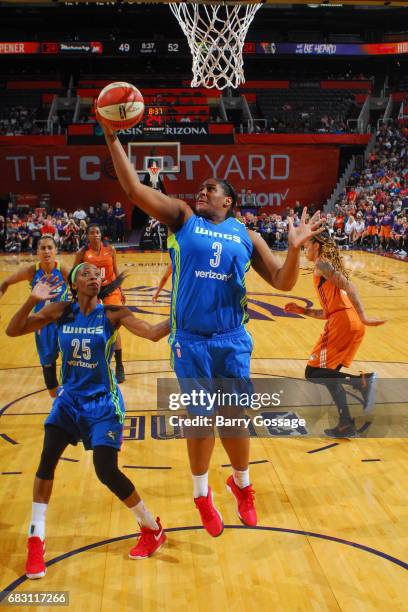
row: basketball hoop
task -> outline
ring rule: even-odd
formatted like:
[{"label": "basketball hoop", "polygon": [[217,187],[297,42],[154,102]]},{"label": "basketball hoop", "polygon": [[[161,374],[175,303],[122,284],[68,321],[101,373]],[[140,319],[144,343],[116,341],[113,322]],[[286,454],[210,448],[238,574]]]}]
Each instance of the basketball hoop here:
[{"label": "basketball hoop", "polygon": [[160,169],[157,165],[156,162],[152,162],[154,163],[147,169],[149,174],[151,186],[154,189],[158,189],[158,185],[159,179]]},{"label": "basketball hoop", "polygon": [[264,0],[251,2],[245,3],[206,3],[174,2],[170,3],[170,8],[177,19],[187,39],[193,59],[192,69],[193,73],[192,87],[217,88],[221,90],[227,87],[237,88],[241,83],[245,82],[243,67],[243,50],[246,34],[255,15]]}]

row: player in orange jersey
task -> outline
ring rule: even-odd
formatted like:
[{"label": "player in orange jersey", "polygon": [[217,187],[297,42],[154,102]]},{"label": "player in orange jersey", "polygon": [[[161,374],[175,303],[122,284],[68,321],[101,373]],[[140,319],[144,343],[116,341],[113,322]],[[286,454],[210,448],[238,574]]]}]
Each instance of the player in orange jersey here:
[{"label": "player in orange jersey", "polygon": [[[117,278],[119,274],[116,257],[116,252],[113,246],[103,244],[100,226],[96,224],[90,224],[87,229],[87,234],[88,244],[80,249],[75,256],[74,267],[82,262],[86,262],[94,265],[101,270],[102,286],[107,285]],[[125,373],[122,358],[122,344],[120,334],[118,333],[115,346],[115,357],[116,367],[115,371],[117,382],[122,383],[125,379]],[[103,300],[104,305],[113,305],[122,306],[125,301],[122,291],[119,287]]]},{"label": "player in orange jersey", "polygon": [[333,437],[349,437],[356,434],[354,423],[349,411],[344,385],[350,385],[362,393],[364,410],[368,412],[374,404],[376,373],[353,375],[340,372],[341,368],[350,366],[363,339],[366,326],[380,326],[386,321],[367,317],[356,290],[349,279],[337,246],[326,230],[319,235],[314,236],[307,241],[305,245],[307,259],[315,263],[313,280],[321,306],[319,310],[302,307],[295,303],[288,303],[285,307],[286,311],[300,314],[327,321],[323,332],[313,349],[306,368],[305,375],[308,380],[326,385],[338,409],[339,415],[339,422],[335,428],[325,430],[326,435]]}]

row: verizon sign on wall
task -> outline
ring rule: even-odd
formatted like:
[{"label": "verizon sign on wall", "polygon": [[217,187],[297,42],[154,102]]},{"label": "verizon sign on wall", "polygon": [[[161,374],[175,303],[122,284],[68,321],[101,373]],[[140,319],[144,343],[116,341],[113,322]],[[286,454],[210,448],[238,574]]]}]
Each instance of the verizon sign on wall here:
[{"label": "verizon sign on wall", "polygon": [[[303,145],[240,145],[206,146],[183,145],[181,151],[181,172],[177,174],[165,174],[166,192],[191,203],[200,184],[206,178],[212,176],[228,180],[236,189],[239,195],[249,188],[255,193],[258,206],[269,206],[278,211],[292,205],[298,200],[304,205],[323,204],[332,191],[337,180],[339,149],[335,146]],[[69,210],[105,202],[121,201],[130,212],[131,207],[116,177],[109,153],[105,146],[2,146],[0,150],[0,167],[4,192],[37,194],[50,193],[52,207],[63,207]]]}]

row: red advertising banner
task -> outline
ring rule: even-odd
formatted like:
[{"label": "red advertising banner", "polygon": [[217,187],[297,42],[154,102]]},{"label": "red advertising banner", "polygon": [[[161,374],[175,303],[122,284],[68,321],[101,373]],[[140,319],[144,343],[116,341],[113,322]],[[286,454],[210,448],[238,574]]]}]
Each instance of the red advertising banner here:
[{"label": "red advertising banner", "polygon": [[[181,152],[181,174],[165,174],[164,181],[168,193],[192,203],[200,183],[207,177],[214,176],[226,179],[234,185],[240,198],[248,187],[255,193],[258,206],[268,206],[277,212],[299,201],[303,204],[322,205],[333,190],[337,180],[339,149],[334,146],[307,146],[235,145],[215,146],[183,145]],[[100,203],[121,201],[129,214],[132,208],[117,180],[109,153],[105,146],[64,146],[56,145],[52,147],[40,146],[4,146],[0,148],[0,173],[4,178],[3,187],[6,192],[33,194],[50,193],[52,207],[62,207],[72,211],[78,206],[86,207]]]}]

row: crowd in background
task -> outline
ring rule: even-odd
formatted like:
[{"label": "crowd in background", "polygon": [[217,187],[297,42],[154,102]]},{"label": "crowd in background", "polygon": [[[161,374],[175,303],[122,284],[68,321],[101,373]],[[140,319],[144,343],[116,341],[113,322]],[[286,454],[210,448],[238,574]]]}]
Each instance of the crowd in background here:
[{"label": "crowd in background", "polygon": [[10,253],[35,252],[39,238],[45,234],[53,236],[60,251],[75,252],[86,243],[87,228],[90,223],[97,223],[101,228],[102,236],[113,242],[125,242],[126,215],[120,202],[116,202],[113,206],[107,203],[102,203],[95,207],[90,207],[87,211],[79,207],[73,212],[68,212],[60,208],[48,211],[44,208],[29,209],[23,206],[18,207],[11,203],[9,205],[6,219],[0,215],[0,249]]},{"label": "crowd in background", "polygon": [[42,135],[47,133],[46,123],[37,123],[37,109],[18,105],[20,106],[8,107],[2,107],[0,110],[0,136],[38,135]]},{"label": "crowd in background", "polygon": [[[380,127],[376,136],[376,144],[368,158],[364,168],[353,172],[345,189],[337,201],[333,212],[322,213],[328,230],[341,248],[354,248],[389,251],[405,257],[408,252],[408,129],[390,123]],[[85,244],[87,226],[93,222],[101,226],[102,235],[112,242],[123,242],[125,238],[126,216],[120,201],[112,206],[106,202],[85,211],[81,208],[69,213],[60,208],[50,212],[43,208],[29,210],[9,204],[6,225],[4,217],[0,217],[0,248],[8,252],[34,251],[39,238],[44,234],[53,235],[60,250],[73,252]],[[292,218],[294,226],[299,225],[303,207],[298,201],[293,208],[287,208],[280,214],[263,212],[256,210],[256,195],[249,188],[241,200],[237,215],[248,228],[258,232],[272,249],[287,249],[288,217]],[[312,204],[308,212],[312,215],[316,209]]]},{"label": "crowd in background", "polygon": [[[376,135],[376,145],[368,158],[364,168],[353,172],[345,189],[335,205],[335,213],[338,227],[343,233],[344,244],[361,246],[370,250],[401,251],[407,252],[408,171],[408,130],[395,124],[389,123],[381,126]],[[366,225],[361,233],[361,223]]]}]

